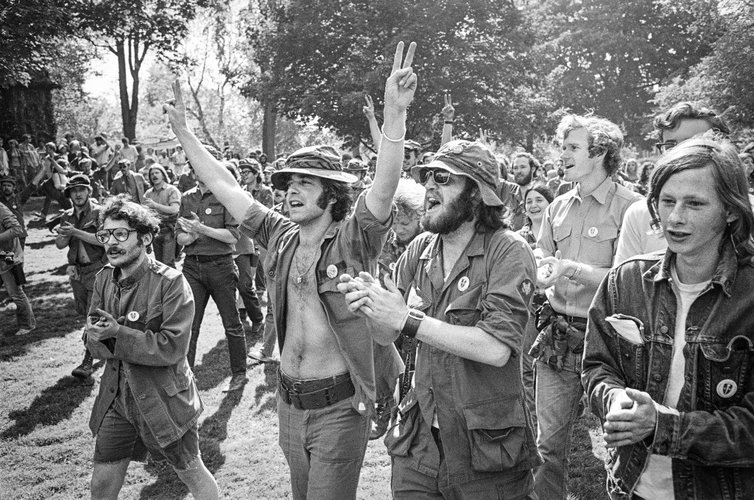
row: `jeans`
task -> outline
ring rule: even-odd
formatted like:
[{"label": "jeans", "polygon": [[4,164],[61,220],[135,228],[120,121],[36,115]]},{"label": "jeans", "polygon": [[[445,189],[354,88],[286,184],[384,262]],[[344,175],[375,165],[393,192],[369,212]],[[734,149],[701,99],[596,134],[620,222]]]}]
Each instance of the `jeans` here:
[{"label": "jeans", "polygon": [[352,406],[352,398],[347,398],[330,406],[314,410],[300,410],[282,401],[282,397],[277,393],[277,407],[279,419],[279,444],[289,465],[293,499],[321,500],[340,499],[355,499],[362,464],[366,449],[370,427],[370,418],[358,413]]},{"label": "jeans", "polygon": [[225,331],[228,346],[230,365],[232,374],[243,374],[246,370],[246,340],[235,302],[235,296],[238,280],[238,270],[230,255],[218,256],[209,262],[200,262],[193,256],[186,256],[182,271],[190,286],[194,297],[195,309],[192,327],[192,333],[187,356],[190,367],[194,366],[197,342],[205,310],[211,296],[218,309]]},{"label": "jeans", "polygon": [[580,355],[569,352],[566,356],[565,365],[563,371],[557,371],[544,362],[536,362],[536,402],[538,429],[537,446],[544,462],[535,472],[535,490],[540,499],[565,499],[568,476],[568,459],[573,425],[577,417],[579,404],[583,391],[579,372],[580,364]]},{"label": "jeans", "polygon": [[257,295],[254,281],[258,262],[258,257],[254,254],[243,254],[237,256],[235,259],[239,274],[238,291],[250,321],[256,325],[261,325],[265,319]]},{"label": "jeans", "polygon": [[154,252],[155,259],[171,267],[175,268],[175,252],[176,242],[173,229],[172,228],[162,229],[161,227],[160,231],[154,239],[152,245]]},{"label": "jeans", "polygon": [[[33,329],[37,326],[30,302],[21,285],[17,281],[12,268],[0,274],[3,283],[9,296],[16,305],[16,313],[17,325],[19,329]],[[17,267],[23,264],[16,264]]]}]

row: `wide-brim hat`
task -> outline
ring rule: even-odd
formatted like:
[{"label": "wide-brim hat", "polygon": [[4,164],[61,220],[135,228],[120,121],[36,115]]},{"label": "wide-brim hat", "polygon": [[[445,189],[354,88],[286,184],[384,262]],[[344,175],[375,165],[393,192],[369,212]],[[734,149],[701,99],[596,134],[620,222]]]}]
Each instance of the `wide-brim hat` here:
[{"label": "wide-brim hat", "polygon": [[411,175],[419,183],[421,171],[425,169],[439,169],[447,171],[455,175],[465,176],[475,181],[480,191],[484,204],[488,206],[500,206],[505,205],[498,195],[500,188],[499,172],[496,161],[491,151],[481,143],[462,140],[454,140],[443,145],[429,164],[425,165],[418,165],[411,168]]},{"label": "wide-brim hat", "polygon": [[351,159],[346,166],[346,172],[363,172],[368,170],[368,166],[360,160],[356,159]]},{"label": "wide-brim hat", "polygon": [[5,183],[11,183],[15,185],[17,184],[17,181],[15,177],[10,175],[0,175],[0,184]]},{"label": "wide-brim hat", "polygon": [[70,192],[73,188],[80,187],[86,187],[91,194],[92,190],[91,182],[89,177],[83,174],[76,174],[71,177],[68,182],[64,190],[65,197],[70,197]]},{"label": "wide-brim hat", "polygon": [[307,175],[350,184],[360,180],[355,176],[343,171],[340,161],[340,156],[332,146],[312,146],[300,149],[289,156],[283,169],[273,172],[271,176],[271,183],[275,189],[286,190],[288,178],[293,174]]}]

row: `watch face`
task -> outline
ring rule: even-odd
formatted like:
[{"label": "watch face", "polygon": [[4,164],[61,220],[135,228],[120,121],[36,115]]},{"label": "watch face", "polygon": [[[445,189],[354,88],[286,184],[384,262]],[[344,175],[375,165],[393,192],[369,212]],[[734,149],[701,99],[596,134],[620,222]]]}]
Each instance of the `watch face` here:
[{"label": "watch face", "polygon": [[424,312],[413,309],[409,309],[409,316],[414,319],[421,320],[425,319],[426,316]]}]

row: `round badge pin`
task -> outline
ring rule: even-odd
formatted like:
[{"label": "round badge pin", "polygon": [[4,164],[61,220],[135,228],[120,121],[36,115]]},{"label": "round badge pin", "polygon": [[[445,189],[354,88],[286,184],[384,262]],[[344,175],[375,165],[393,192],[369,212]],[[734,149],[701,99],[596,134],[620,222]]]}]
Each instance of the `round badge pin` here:
[{"label": "round badge pin", "polygon": [[210,215],[212,212],[211,208],[206,208],[205,210],[205,214]]},{"label": "round badge pin", "polygon": [[737,383],[730,379],[724,379],[717,384],[716,390],[717,394],[722,398],[726,399],[732,397],[737,391]]},{"label": "round badge pin", "polygon": [[127,318],[128,320],[133,322],[138,320],[140,316],[138,312],[136,311],[132,311],[127,314]]},{"label": "round badge pin", "polygon": [[394,271],[396,267],[396,263],[395,262],[391,262],[388,266],[391,271]]},{"label": "round badge pin", "polygon": [[332,264],[328,266],[326,271],[329,278],[334,278],[337,276],[338,270],[336,266]]},{"label": "round badge pin", "polygon": [[467,290],[469,286],[470,282],[469,278],[465,276],[459,280],[458,285],[458,290],[462,292]]},{"label": "round badge pin", "polygon": [[593,227],[595,226],[591,227],[590,227],[588,231],[588,236],[591,237],[595,237],[597,236],[599,231],[598,231],[597,227]]}]

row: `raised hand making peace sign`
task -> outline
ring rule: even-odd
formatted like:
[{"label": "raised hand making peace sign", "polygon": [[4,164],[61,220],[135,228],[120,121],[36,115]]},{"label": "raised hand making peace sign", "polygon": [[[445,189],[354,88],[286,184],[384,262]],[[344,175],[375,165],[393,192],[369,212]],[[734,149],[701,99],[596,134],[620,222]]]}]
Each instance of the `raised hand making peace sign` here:
[{"label": "raised hand making peace sign", "polygon": [[416,43],[412,42],[409,46],[404,61],[403,57],[404,43],[400,41],[396,47],[391,74],[386,83],[384,101],[384,106],[400,112],[405,110],[409,105],[413,99],[417,86],[417,77],[411,66],[416,48]]}]

